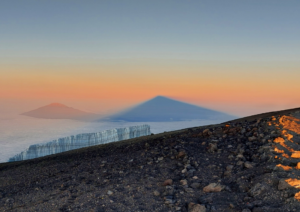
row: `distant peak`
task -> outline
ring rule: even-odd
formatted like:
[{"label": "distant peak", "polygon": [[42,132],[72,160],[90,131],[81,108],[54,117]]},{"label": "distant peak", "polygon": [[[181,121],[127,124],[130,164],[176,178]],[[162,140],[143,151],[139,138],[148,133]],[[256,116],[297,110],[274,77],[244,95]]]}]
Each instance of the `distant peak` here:
[{"label": "distant peak", "polygon": [[154,97],[153,99],[169,99],[167,97],[158,95],[159,96]]},{"label": "distant peak", "polygon": [[60,103],[52,103],[47,106],[54,106],[65,107],[67,106]]},{"label": "distant peak", "polygon": [[165,96],[157,96],[153,98],[148,101],[162,101],[164,102],[169,101],[178,101]]}]

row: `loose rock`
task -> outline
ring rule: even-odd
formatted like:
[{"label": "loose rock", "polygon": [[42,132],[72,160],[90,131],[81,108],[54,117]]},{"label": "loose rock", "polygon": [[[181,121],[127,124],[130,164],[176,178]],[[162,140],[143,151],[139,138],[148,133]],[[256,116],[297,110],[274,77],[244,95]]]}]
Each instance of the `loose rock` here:
[{"label": "loose rock", "polygon": [[253,165],[249,162],[248,161],[244,163],[244,166],[249,169],[253,168]]},{"label": "loose rock", "polygon": [[171,184],[173,184],[173,180],[172,179],[168,179],[164,181],[163,186],[173,185]]},{"label": "loose rock", "polygon": [[160,192],[156,190],[152,193],[156,196],[160,196]]},{"label": "loose rock", "polygon": [[288,184],[285,180],[286,179],[281,179],[280,181],[279,179],[278,190],[284,190],[288,188],[291,188],[292,186]]},{"label": "loose rock", "polygon": [[210,184],[202,189],[204,190],[202,191],[207,192],[219,192],[221,191],[226,187],[218,183],[212,183]]},{"label": "loose rock", "polygon": [[189,203],[188,208],[188,212],[206,212],[206,210],[205,206],[199,204],[191,203],[193,202]]}]

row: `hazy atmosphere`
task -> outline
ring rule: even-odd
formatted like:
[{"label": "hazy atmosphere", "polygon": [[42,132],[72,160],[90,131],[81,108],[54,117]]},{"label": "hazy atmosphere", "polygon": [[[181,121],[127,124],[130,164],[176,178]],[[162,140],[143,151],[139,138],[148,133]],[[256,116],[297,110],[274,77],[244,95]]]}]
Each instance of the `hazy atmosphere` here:
[{"label": "hazy atmosphere", "polygon": [[296,92],[300,87],[298,80],[300,73],[300,54],[299,1],[293,0],[287,2],[278,0],[254,1],[189,1],[185,2],[176,0],[156,1],[71,1],[56,1],[17,0],[0,2],[1,37],[0,44],[0,85],[1,111],[20,113],[55,101],[89,111],[103,114],[118,111],[159,95],[167,96],[175,99],[241,116],[272,110],[297,107],[300,102]]},{"label": "hazy atmosphere", "polygon": [[300,0],[86,0],[0,0],[0,211],[18,211],[127,212],[263,212],[283,212],[300,211]]},{"label": "hazy atmosphere", "polygon": [[[219,123],[226,120],[268,111],[299,107],[300,99],[298,95],[300,71],[300,54],[299,1],[266,1],[181,1],[177,0],[155,1],[138,1],[134,0],[122,1],[56,1],[17,0],[0,2],[0,26],[1,30],[0,49],[0,110],[2,159],[12,155],[30,144],[48,141],[64,136],[87,132],[95,132],[122,126],[138,125],[133,120],[150,124],[153,133],[213,123]],[[93,124],[72,120],[61,120],[76,114],[89,114],[88,120],[99,120]],[[149,101],[158,96],[169,99],[171,102]],[[128,123],[108,122],[116,117]],[[52,103],[58,103],[62,108],[48,106]],[[165,120],[163,124],[152,120]],[[223,114],[221,118],[212,114]],[[214,111],[209,116],[206,111]],[[46,118],[59,118],[53,121]],[[23,114],[32,114],[30,118]],[[103,116],[109,119],[102,120]]]},{"label": "hazy atmosphere", "polygon": [[[25,128],[31,132],[35,124],[44,121],[30,118],[28,124],[24,127],[24,119],[29,119],[21,115],[52,103],[64,104],[64,112],[73,113],[68,107],[74,108],[77,112],[90,114],[95,121],[103,117],[115,117],[123,111],[131,110],[123,121],[138,120],[146,123],[151,120],[172,120],[179,115],[176,121],[196,119],[205,124],[268,111],[298,107],[300,102],[298,91],[300,87],[298,80],[300,76],[300,29],[298,25],[300,18],[298,1],[285,2],[281,1],[181,1],[173,0],[147,2],[143,1],[55,1],[17,0],[0,2],[1,37],[0,42],[0,119],[3,125],[10,126],[2,129],[1,143],[13,145],[18,130]],[[72,133],[55,122],[44,119],[45,125],[54,132],[45,135],[47,139],[58,138],[59,132],[66,136]],[[157,96],[161,96],[193,105],[187,107],[178,105],[177,109],[170,103],[157,102],[151,106],[148,102]],[[200,113],[206,109],[227,114],[227,118],[206,118]],[[178,124],[167,122],[159,132],[169,129],[178,129],[193,125],[189,122]],[[24,136],[32,143],[44,140],[33,132]],[[75,124],[71,131],[78,134],[84,129]],[[40,117],[50,117],[54,114],[48,111]],[[142,113],[147,119],[131,116]],[[174,112],[166,115],[168,108],[173,108]],[[104,126],[118,126],[105,122]],[[168,117],[162,119],[163,113]],[[154,130],[156,125],[152,123]]]}]

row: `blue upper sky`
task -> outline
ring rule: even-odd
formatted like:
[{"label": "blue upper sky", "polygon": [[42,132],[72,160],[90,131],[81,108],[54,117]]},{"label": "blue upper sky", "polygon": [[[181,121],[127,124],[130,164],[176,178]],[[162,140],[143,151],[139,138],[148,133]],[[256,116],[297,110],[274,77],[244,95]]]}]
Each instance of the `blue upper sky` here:
[{"label": "blue upper sky", "polygon": [[217,61],[299,61],[300,55],[300,0],[285,1],[281,0],[185,0],[154,0],[150,1],[132,0],[12,0],[2,0],[0,4],[0,60],[8,58],[41,58],[100,59],[139,58],[182,59]]}]

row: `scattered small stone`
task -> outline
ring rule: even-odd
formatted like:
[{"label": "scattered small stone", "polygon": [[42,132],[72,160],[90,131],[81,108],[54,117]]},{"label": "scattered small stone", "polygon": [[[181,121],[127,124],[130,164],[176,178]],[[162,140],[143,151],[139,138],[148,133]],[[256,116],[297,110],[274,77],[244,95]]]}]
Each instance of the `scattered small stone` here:
[{"label": "scattered small stone", "polygon": [[238,160],[237,165],[240,166],[244,165],[244,162],[243,161],[239,161]]},{"label": "scattered small stone", "polygon": [[108,190],[107,194],[110,195],[114,194],[113,193],[112,191]]},{"label": "scattered small stone", "polygon": [[212,132],[208,129],[206,129],[202,132],[203,136],[208,136],[212,135]]},{"label": "scattered small stone", "polygon": [[205,206],[198,204],[196,204],[192,202],[191,201],[188,205],[188,212],[206,212],[206,210]]},{"label": "scattered small stone", "polygon": [[250,162],[246,161],[244,164],[245,167],[249,169],[252,168],[253,168],[253,166]]},{"label": "scattered small stone", "polygon": [[216,151],[217,151],[218,147],[217,149],[217,144],[215,143],[209,143],[208,150],[208,152],[212,153]]},{"label": "scattered small stone", "polygon": [[160,196],[160,192],[156,190],[153,192],[154,196]]},{"label": "scattered small stone", "polygon": [[180,211],[181,209],[182,208],[177,206],[175,209],[176,211]]},{"label": "scattered small stone", "polygon": [[252,142],[257,140],[257,137],[253,136],[252,137],[248,137],[248,139],[251,143]]},{"label": "scattered small stone", "polygon": [[226,186],[225,189],[226,191],[231,192],[232,192],[231,188],[228,186]]},{"label": "scattered small stone", "polygon": [[166,198],[165,200],[165,204],[174,204],[176,201],[177,200]]},{"label": "scattered small stone", "polygon": [[171,184],[173,184],[173,180],[172,179],[168,179],[164,181],[163,186],[173,185]]},{"label": "scattered small stone", "polygon": [[231,171],[232,170],[234,166],[232,165],[228,165],[226,168],[226,170]]},{"label": "scattered small stone", "polygon": [[190,193],[194,192],[195,191],[191,188],[184,188],[185,192]]},{"label": "scattered small stone", "polygon": [[221,191],[226,187],[218,183],[210,183],[209,185],[203,188],[203,191],[206,192],[219,192]]},{"label": "scattered small stone", "polygon": [[177,158],[182,158],[186,156],[186,152],[184,151],[180,151],[177,156]]},{"label": "scattered small stone", "polygon": [[164,191],[163,195],[172,196],[174,194],[175,190],[172,186],[166,186],[165,189],[165,193]]},{"label": "scattered small stone", "polygon": [[231,153],[228,157],[228,159],[233,159],[234,157]]},{"label": "scattered small stone", "polygon": [[285,190],[287,188],[291,188],[292,186],[288,184],[285,180],[286,179],[282,179],[280,180],[279,181],[278,186],[278,190]]},{"label": "scattered small stone", "polygon": [[239,154],[235,157],[238,159],[243,159],[244,158],[243,154]]},{"label": "scattered small stone", "polygon": [[187,185],[187,180],[185,178],[184,180],[180,180],[181,185]]},{"label": "scattered small stone", "polygon": [[230,176],[231,175],[231,171],[228,171],[228,170],[224,172],[224,176]]},{"label": "scattered small stone", "polygon": [[254,185],[249,191],[250,196],[254,197],[258,196],[267,190],[268,188],[264,185],[260,183],[258,183]]},{"label": "scattered small stone", "polygon": [[193,183],[189,186],[195,189],[201,188],[200,187],[200,183]]}]

